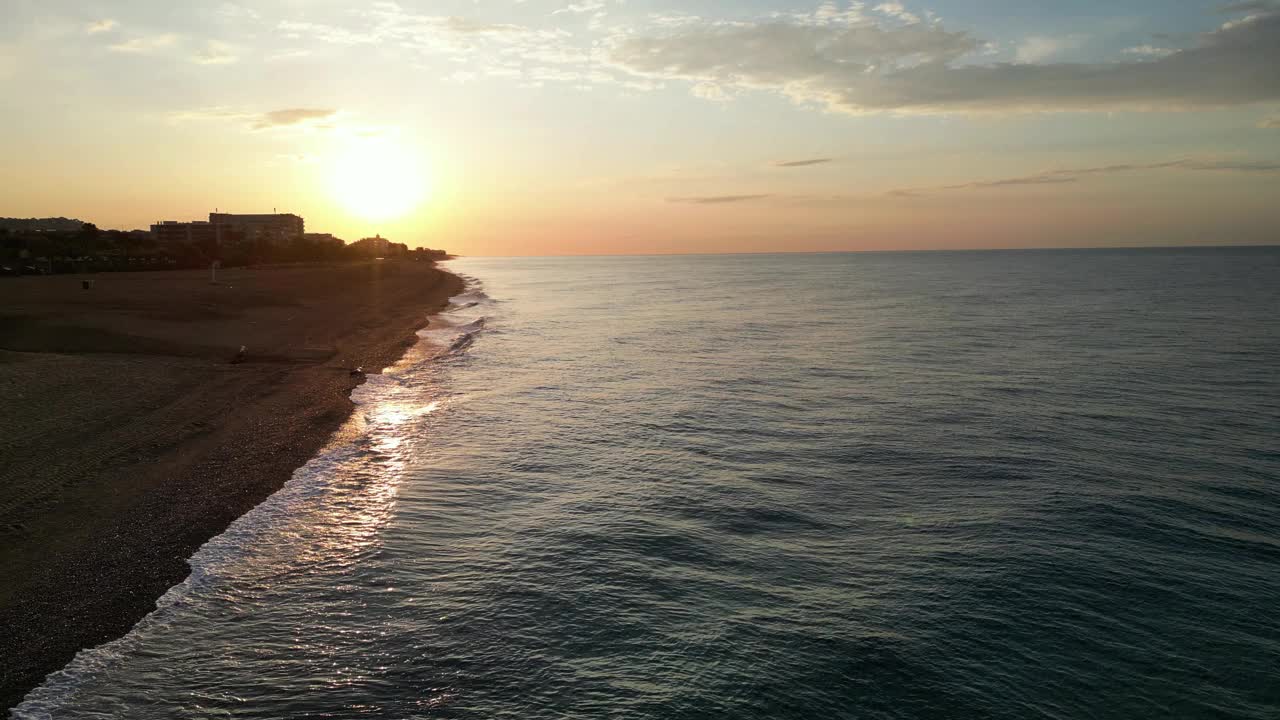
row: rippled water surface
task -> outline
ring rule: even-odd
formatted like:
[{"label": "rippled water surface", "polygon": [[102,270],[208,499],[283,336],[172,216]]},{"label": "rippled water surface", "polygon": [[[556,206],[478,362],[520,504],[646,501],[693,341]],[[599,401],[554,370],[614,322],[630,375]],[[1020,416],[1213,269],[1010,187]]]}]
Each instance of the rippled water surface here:
[{"label": "rippled water surface", "polygon": [[1278,718],[1280,705],[1280,250],[1260,249],[461,260],[451,264],[473,284],[398,368],[357,390],[358,412],[342,436],[283,490],[193,557],[193,574],[124,640],[86,653],[29,697],[17,716],[69,718]]}]

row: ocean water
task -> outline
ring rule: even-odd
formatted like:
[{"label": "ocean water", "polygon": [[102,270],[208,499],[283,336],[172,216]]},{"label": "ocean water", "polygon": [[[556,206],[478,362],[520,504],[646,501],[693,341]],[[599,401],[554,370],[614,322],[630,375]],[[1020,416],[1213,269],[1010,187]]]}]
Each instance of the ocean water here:
[{"label": "ocean water", "polygon": [[343,432],[283,489],[192,557],[193,574],[125,639],[82,653],[17,708],[23,718],[1280,718],[1280,248],[1247,249],[456,260],[450,265],[472,283],[399,366],[356,390],[358,411]]}]

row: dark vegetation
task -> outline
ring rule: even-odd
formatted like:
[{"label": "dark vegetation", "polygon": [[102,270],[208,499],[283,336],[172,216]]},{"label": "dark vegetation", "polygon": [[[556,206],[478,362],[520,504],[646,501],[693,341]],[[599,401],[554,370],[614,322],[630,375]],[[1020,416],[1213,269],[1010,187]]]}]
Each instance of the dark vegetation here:
[{"label": "dark vegetation", "polygon": [[439,260],[448,257],[444,251],[421,248],[409,249],[405,243],[393,243],[382,237],[367,238],[350,244],[328,236],[312,237],[246,236],[230,232],[223,233],[222,241],[160,242],[148,231],[101,230],[93,224],[66,218],[28,219],[0,218],[0,275],[16,275],[197,268],[209,267],[215,260],[225,267],[280,263],[357,261],[381,257],[425,261]]}]

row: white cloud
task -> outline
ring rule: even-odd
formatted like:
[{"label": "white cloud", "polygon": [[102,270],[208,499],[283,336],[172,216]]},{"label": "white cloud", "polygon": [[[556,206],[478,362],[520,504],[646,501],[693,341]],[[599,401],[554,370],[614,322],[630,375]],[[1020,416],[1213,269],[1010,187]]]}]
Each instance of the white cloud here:
[{"label": "white cloud", "polygon": [[705,82],[696,84],[692,87],[691,91],[694,96],[715,102],[726,102],[732,99],[732,96],[724,91],[722,87],[713,83]]},{"label": "white cloud", "polygon": [[732,24],[702,23],[616,39],[607,51],[614,65],[642,77],[712,83],[724,87],[772,89],[803,103],[818,102],[841,112],[958,113],[1102,110],[1170,110],[1240,105],[1280,101],[1280,11],[1270,12],[1201,35],[1193,47],[1150,59],[1090,63],[980,64],[973,62],[985,44],[967,33],[948,31],[938,23],[885,26],[866,24],[827,26],[775,20]]},{"label": "white cloud", "polygon": [[311,50],[302,48],[294,49],[282,50],[267,56],[265,59],[272,62],[276,61],[293,60],[308,57],[312,54]]},{"label": "white cloud", "polygon": [[920,22],[920,18],[913,13],[909,12],[901,2],[891,1],[893,2],[884,2],[876,5],[874,9],[881,14],[900,20],[907,23],[915,23]]},{"label": "white cloud", "polygon": [[238,58],[235,47],[219,41],[209,40],[202,49],[193,55],[191,59],[196,63],[209,65],[218,64],[228,64],[236,62]]},{"label": "white cloud", "polygon": [[338,115],[338,110],[330,108],[287,108],[263,112],[256,112],[223,106],[211,107],[172,113],[167,117],[176,122],[207,121],[227,122],[241,125],[246,129],[256,131],[292,127],[321,127],[321,123],[330,124]]},{"label": "white cloud", "polygon": [[254,118],[258,114],[222,106],[172,112],[168,115],[169,119],[176,122],[219,120],[228,121],[239,121]]},{"label": "white cloud", "polygon": [[102,19],[89,23],[84,31],[88,34],[96,34],[110,31],[118,27],[118,21],[111,19]]},{"label": "white cloud", "polygon": [[1079,35],[1055,36],[1030,36],[1017,46],[1016,58],[1019,63],[1038,63],[1065,52],[1079,47],[1085,40],[1084,36]]},{"label": "white cloud", "polygon": [[250,125],[251,129],[259,130],[310,123],[331,118],[338,112],[334,109],[320,108],[290,108],[266,112],[256,117]]},{"label": "white cloud", "polygon": [[108,49],[117,52],[147,54],[173,46],[178,40],[178,35],[170,33],[137,37],[108,46]]},{"label": "white cloud", "polygon": [[1045,185],[1073,183],[1087,177],[1146,171],[1177,170],[1198,172],[1255,173],[1280,173],[1280,162],[1264,160],[1237,160],[1182,159],[1170,161],[1141,164],[1123,164],[1055,170],[1030,175],[969,182],[924,188],[913,188],[893,190],[888,194],[900,196],[917,196],[950,191],[994,189],[1008,187]]},{"label": "white cloud", "polygon": [[563,8],[554,11],[552,15],[569,13],[576,14],[582,14],[594,12],[602,9],[606,6],[604,0],[583,0],[582,2],[571,4]]},{"label": "white cloud", "polygon": [[1162,57],[1172,54],[1177,51],[1172,49],[1155,46],[1148,44],[1131,47],[1124,50],[1125,53],[1144,57]]},{"label": "white cloud", "polygon": [[225,2],[216,9],[216,14],[220,17],[228,21],[250,21],[259,20],[261,17],[257,11],[239,4],[229,2]]},{"label": "white cloud", "polygon": [[424,15],[407,11],[394,2],[379,2],[358,14],[359,22],[349,27],[287,21],[278,26],[292,40],[310,39],[341,45],[373,45],[392,46],[423,56],[441,56],[466,65],[467,71],[448,76],[450,82],[461,83],[479,77],[499,77],[519,79],[532,86],[545,81],[566,83],[579,87],[609,84],[638,90],[655,88],[660,83],[647,79],[638,79],[609,68],[601,60],[603,49],[582,43],[571,33],[562,29],[546,29],[503,23],[484,22],[455,16]]}]

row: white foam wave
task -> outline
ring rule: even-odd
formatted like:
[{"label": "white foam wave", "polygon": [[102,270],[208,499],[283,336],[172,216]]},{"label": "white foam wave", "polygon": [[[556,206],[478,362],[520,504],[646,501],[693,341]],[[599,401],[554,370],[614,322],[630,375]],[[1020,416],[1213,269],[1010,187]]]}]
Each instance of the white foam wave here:
[{"label": "white foam wave", "polygon": [[[76,691],[107,673],[143,645],[151,629],[162,629],[181,617],[183,610],[215,587],[243,573],[243,559],[250,550],[261,545],[266,534],[286,530],[290,520],[316,511],[319,505],[354,501],[352,497],[335,497],[343,493],[341,468],[372,450],[379,451],[378,433],[388,435],[391,447],[395,447],[394,428],[415,412],[407,408],[403,397],[408,391],[416,399],[422,387],[405,376],[413,368],[400,365],[389,374],[371,376],[350,395],[358,408],[322,451],[295,472],[282,488],[228,526],[224,532],[207,541],[188,560],[190,575],[157,600],[155,609],[136,624],[125,636],[96,647],[81,650],[65,667],[47,676],[43,684],[32,690],[11,713],[16,720],[51,720],[76,702]],[[482,317],[455,326],[448,318],[437,327],[435,322],[419,333],[425,344],[448,346],[446,353],[418,353],[420,363],[469,346],[485,323]],[[379,507],[362,507],[362,516],[371,518],[372,527],[356,529],[367,534],[376,533],[380,519],[389,516],[395,492],[372,492],[363,487],[355,501],[375,504]],[[417,415],[432,411],[438,403],[419,403]],[[477,288],[470,288],[459,297],[484,295]]]}]

